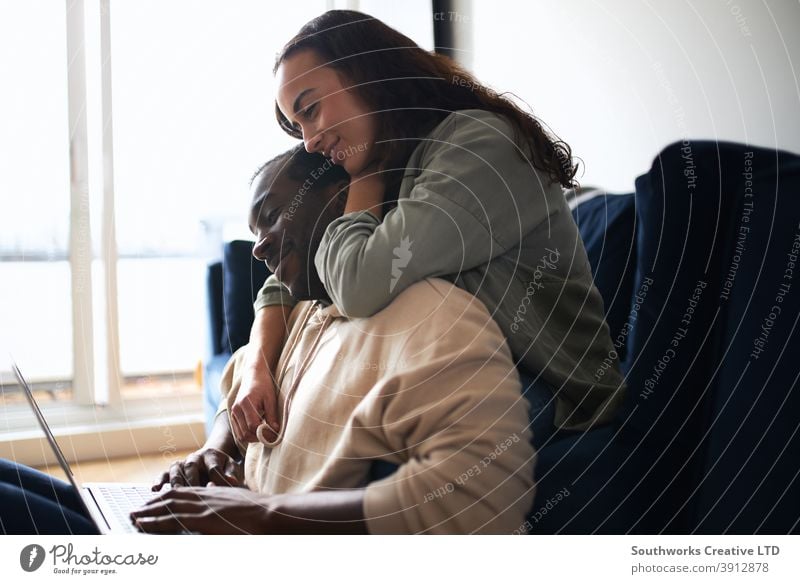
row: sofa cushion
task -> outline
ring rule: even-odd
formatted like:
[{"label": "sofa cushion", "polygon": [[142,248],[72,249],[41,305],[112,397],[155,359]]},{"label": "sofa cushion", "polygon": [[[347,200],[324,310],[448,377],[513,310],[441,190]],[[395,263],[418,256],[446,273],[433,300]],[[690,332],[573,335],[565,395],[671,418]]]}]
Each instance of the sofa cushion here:
[{"label": "sofa cushion", "polygon": [[534,505],[528,517],[526,526],[530,534],[621,534],[634,530],[647,504],[641,496],[631,496],[635,484],[641,473],[637,461],[630,459],[628,449],[613,440],[615,429],[606,427],[585,433],[566,433],[538,452],[536,471],[537,491]]},{"label": "sofa cushion", "polygon": [[603,299],[606,318],[620,361],[626,356],[626,348],[624,326],[628,318],[636,263],[635,230],[635,193],[621,194],[609,194],[601,191],[591,198],[579,203],[572,211],[588,256],[595,283]]}]

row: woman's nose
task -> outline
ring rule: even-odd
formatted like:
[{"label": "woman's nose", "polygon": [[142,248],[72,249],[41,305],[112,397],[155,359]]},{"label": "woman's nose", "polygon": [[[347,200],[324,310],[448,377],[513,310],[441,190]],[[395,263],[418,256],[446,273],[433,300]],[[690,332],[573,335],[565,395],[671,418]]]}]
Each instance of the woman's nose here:
[{"label": "woman's nose", "polygon": [[307,152],[310,153],[318,152],[321,149],[323,133],[319,133],[304,141],[304,145]]}]

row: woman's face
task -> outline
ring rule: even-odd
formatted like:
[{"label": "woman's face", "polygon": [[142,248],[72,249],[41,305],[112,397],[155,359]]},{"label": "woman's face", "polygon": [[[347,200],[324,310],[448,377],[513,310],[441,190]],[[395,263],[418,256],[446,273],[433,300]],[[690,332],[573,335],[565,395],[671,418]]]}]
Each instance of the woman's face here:
[{"label": "woman's face", "polygon": [[292,55],[281,63],[276,73],[276,79],[278,87],[277,102],[279,109],[290,123],[301,131],[306,150],[310,152],[319,152],[341,166],[354,178],[374,163],[375,117],[357,94],[334,69],[325,65],[313,50],[303,50]]}]

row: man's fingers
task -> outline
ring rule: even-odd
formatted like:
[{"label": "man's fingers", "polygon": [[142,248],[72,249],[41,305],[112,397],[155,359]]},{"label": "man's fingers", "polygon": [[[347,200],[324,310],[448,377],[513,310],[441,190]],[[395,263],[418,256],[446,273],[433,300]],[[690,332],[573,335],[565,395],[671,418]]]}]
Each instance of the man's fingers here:
[{"label": "man's fingers", "polygon": [[187,488],[175,488],[162,493],[147,502],[140,508],[133,511],[129,514],[132,520],[138,517],[161,515],[171,513],[194,511],[201,511],[207,507],[203,502],[199,490],[203,487],[189,487]]},{"label": "man's fingers", "polygon": [[241,466],[228,455],[221,451],[214,449],[209,449],[204,456],[204,461],[205,465],[208,470],[208,478],[209,484],[221,486],[237,487],[241,485],[242,473]]},{"label": "man's fingers", "polygon": [[231,474],[228,474],[221,466],[215,466],[210,468],[208,473],[209,483],[210,484],[218,486],[239,487],[239,481],[237,477]]},{"label": "man's fingers", "polygon": [[226,475],[231,476],[236,480],[237,484],[236,486],[242,486],[244,481],[244,473],[242,465],[233,460],[228,458],[226,465]]},{"label": "man's fingers", "polygon": [[187,458],[183,465],[183,473],[187,486],[196,486],[200,485],[200,467],[199,460],[194,457],[187,457]]},{"label": "man's fingers", "polygon": [[154,491],[158,491],[166,484],[170,482],[170,476],[169,471],[165,471],[157,481],[152,485],[151,490]]},{"label": "man's fingers", "polygon": [[191,526],[196,523],[198,516],[191,514],[174,514],[155,517],[143,517],[136,519],[134,523],[141,531],[152,534],[163,533],[177,533],[183,531],[198,531]]},{"label": "man's fingers", "polygon": [[164,499],[131,512],[129,516],[133,519],[144,517],[162,516],[171,514],[197,512],[206,509],[199,501],[183,499]]},{"label": "man's fingers", "polygon": [[204,524],[213,516],[208,513],[208,505],[203,501],[200,488],[183,488],[167,492],[154,499],[143,507],[130,513],[129,517],[136,527],[147,533],[175,533],[183,530],[190,531],[200,531]]},{"label": "man's fingers", "polygon": [[174,462],[170,467],[169,474],[169,482],[172,487],[186,486],[185,478],[182,467],[183,465],[183,461]]}]

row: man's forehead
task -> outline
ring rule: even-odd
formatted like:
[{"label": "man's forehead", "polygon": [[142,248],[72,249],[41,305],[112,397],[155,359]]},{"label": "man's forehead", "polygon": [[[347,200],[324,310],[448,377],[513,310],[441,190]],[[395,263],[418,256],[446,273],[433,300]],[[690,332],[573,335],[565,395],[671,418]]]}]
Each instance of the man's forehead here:
[{"label": "man's forehead", "polygon": [[287,188],[287,182],[292,182],[285,176],[286,170],[281,168],[279,164],[272,164],[263,169],[254,179],[251,190],[252,194],[252,200],[263,199]]},{"label": "man's forehead", "polygon": [[262,172],[253,183],[251,191],[252,195],[251,200],[250,216],[251,224],[254,224],[259,214],[271,196],[275,194],[272,179],[264,180],[264,176],[268,173]]}]

